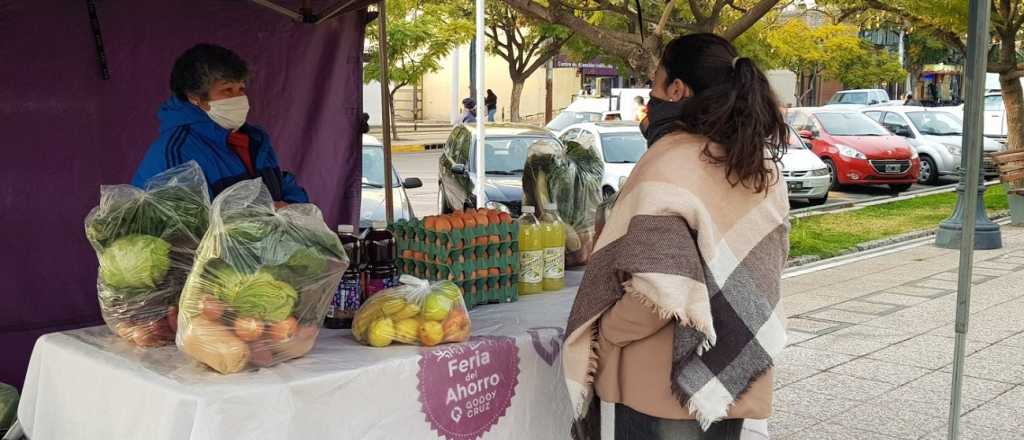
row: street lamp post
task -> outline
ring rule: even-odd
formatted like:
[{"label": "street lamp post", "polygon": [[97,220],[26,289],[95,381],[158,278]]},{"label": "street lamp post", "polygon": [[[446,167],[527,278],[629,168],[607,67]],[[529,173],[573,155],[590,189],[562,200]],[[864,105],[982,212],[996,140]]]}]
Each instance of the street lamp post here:
[{"label": "street lamp post", "polygon": [[[975,237],[974,250],[985,250],[998,249],[1002,247],[1000,226],[989,219],[984,203],[984,194],[986,190],[983,174],[979,166],[979,171],[975,178],[978,182],[976,191],[977,195],[972,205],[974,209],[969,209],[965,206],[968,201],[966,195],[969,180],[968,163],[972,150],[968,150],[965,139],[961,164],[962,175],[956,189],[957,201],[952,216],[940,223],[936,239],[936,246],[948,249],[959,249],[967,214],[975,218]],[[983,149],[978,147],[976,155],[983,156]]]}]

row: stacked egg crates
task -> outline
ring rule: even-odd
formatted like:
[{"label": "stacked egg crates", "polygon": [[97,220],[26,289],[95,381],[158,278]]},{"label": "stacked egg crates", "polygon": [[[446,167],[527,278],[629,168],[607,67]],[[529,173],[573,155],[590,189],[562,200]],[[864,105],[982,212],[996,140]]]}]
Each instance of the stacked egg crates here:
[{"label": "stacked egg crates", "polygon": [[482,304],[510,302],[517,300],[518,250],[518,226],[507,213],[483,209],[477,211],[458,212],[448,215],[426,217],[422,219],[396,221],[390,228],[396,238],[399,254],[398,268],[401,273],[432,281],[450,280],[462,288],[467,308]]}]

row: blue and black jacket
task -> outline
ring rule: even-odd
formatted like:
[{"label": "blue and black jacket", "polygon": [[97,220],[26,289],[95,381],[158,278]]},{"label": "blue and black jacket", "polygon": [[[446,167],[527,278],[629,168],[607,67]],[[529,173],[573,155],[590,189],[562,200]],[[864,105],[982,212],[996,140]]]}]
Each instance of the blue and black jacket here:
[{"label": "blue and black jacket", "polygon": [[227,143],[230,132],[217,124],[201,109],[187,101],[172,97],[161,105],[158,115],[160,125],[158,138],[149,148],[133,177],[132,184],[141,188],[149,178],[172,167],[194,160],[201,166],[208,184],[211,198],[230,186],[240,181],[260,177],[275,201],[282,201],[290,203],[308,203],[308,195],[297,183],[293,174],[281,171],[268,134],[262,128],[247,123],[239,129],[250,137],[250,152],[254,173],[250,173],[243,162]]}]

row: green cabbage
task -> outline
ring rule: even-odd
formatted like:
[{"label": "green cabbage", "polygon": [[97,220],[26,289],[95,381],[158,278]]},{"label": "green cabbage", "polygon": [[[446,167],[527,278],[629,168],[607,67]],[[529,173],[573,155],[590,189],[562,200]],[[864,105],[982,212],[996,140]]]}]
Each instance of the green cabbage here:
[{"label": "green cabbage", "polygon": [[100,275],[105,285],[115,289],[155,288],[164,278],[170,266],[170,260],[169,256],[170,244],[159,238],[147,235],[137,234],[123,237],[114,241],[100,256]]},{"label": "green cabbage", "polygon": [[275,279],[269,274],[262,271],[252,275],[245,275],[240,282],[232,286],[233,291],[227,292],[224,296],[225,300],[239,315],[254,317],[273,322],[286,319],[291,313],[295,305],[298,295],[294,288],[286,283]]}]

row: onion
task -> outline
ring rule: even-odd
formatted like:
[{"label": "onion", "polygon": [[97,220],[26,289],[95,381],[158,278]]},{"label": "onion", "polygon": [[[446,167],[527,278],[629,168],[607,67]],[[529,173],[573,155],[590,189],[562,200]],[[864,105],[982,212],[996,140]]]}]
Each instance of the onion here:
[{"label": "onion", "polygon": [[201,312],[203,316],[209,320],[214,321],[219,320],[224,313],[226,307],[224,303],[211,296],[206,296],[201,303]]},{"label": "onion", "polygon": [[238,317],[234,323],[234,330],[236,335],[243,341],[250,342],[257,340],[263,334],[264,328],[264,324],[260,321],[254,318],[248,317]]},{"label": "onion", "polygon": [[285,341],[291,338],[296,334],[298,327],[298,321],[293,317],[289,317],[289,318],[272,324],[269,330],[270,339],[276,342],[280,342]]}]

